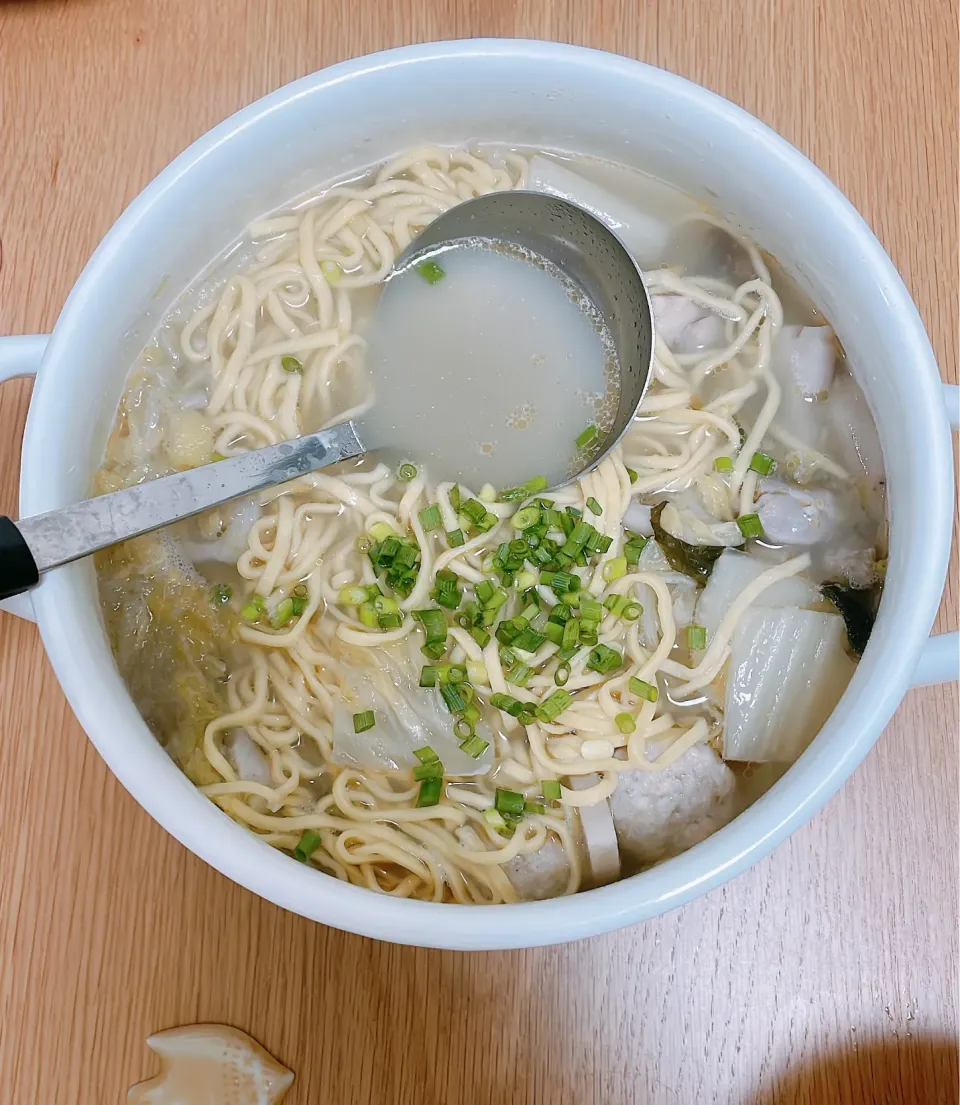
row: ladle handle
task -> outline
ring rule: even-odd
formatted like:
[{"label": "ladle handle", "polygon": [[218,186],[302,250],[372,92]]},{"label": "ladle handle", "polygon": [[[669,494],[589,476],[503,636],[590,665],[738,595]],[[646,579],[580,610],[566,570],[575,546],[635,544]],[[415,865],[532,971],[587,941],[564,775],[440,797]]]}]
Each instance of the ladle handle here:
[{"label": "ladle handle", "polygon": [[363,454],[364,448],[351,421],[320,432],[137,485],[14,523],[9,518],[0,518],[0,600],[19,594],[34,586],[43,572],[86,556],[98,550],[189,517],[229,501],[290,481],[307,473]]}]

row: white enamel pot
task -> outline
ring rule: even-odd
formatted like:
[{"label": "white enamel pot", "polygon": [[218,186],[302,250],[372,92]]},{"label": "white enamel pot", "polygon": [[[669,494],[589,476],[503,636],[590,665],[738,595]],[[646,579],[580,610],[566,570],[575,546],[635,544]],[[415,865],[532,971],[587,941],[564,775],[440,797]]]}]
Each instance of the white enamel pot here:
[{"label": "white enamel pot", "polygon": [[22,517],[65,506],[89,493],[130,362],[175,296],[250,220],[317,182],[388,157],[415,143],[487,139],[578,151],[645,169],[682,187],[733,219],[782,262],[832,322],[866,393],[878,425],[888,476],[890,547],[886,586],[873,635],[844,698],[812,745],[777,784],[734,822],[682,855],[633,878],[568,898],[512,906],[469,907],[394,900],[313,872],[255,839],[197,793],[151,736],[118,676],[100,618],[91,563],[79,563],[49,575],[16,612],[36,620],[52,665],[77,717],[110,768],[142,807],[193,852],[240,884],[283,907],[326,924],[385,940],[456,949],[510,948],[575,940],[649,918],[708,891],[758,860],[821,807],[866,755],[910,686],[957,678],[957,634],[928,639],[945,580],[954,508],[950,421],[958,413],[956,388],[945,390],[916,309],[889,259],[855,209],[813,165],[781,138],[736,106],[676,76],[621,57],[558,44],[509,40],[478,40],[413,46],[342,63],[282,88],[235,115],[195,143],[155,179],[116,222],[78,279],[51,336],[0,339],[0,378],[37,374],[23,444],[20,510]]}]

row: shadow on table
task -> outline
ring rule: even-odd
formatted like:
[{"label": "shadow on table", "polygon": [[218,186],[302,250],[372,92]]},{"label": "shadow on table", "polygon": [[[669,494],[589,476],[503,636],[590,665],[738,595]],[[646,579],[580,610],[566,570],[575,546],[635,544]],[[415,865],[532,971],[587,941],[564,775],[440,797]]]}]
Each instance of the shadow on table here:
[{"label": "shadow on table", "polygon": [[784,1071],[770,1088],[746,1100],[742,1105],[958,1105],[960,1101],[960,1076],[957,1041],[948,1037],[915,1036],[873,1042],[817,1056]]}]

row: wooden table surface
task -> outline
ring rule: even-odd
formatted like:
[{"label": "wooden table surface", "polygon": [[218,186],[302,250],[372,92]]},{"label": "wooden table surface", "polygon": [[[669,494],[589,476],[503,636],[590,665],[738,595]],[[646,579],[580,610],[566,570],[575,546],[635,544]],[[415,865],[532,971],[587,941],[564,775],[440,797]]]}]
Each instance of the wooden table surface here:
[{"label": "wooden table surface", "polygon": [[[290,916],[227,881],[175,843],[132,802],[85,740],[51,673],[33,626],[2,615],[0,630],[0,1103],[108,1105],[156,1067],[143,1042],[151,1031],[196,1020],[224,1021],[246,1029],[298,1074],[291,1105],[542,1105],[720,1105],[957,1102],[957,688],[914,691],[844,791],[768,859],[725,887],[655,922],[572,946],[504,954],[452,954],[379,945]],[[283,83],[341,58],[412,41],[478,35],[560,38],[626,53],[679,72],[744,105],[808,154],[852,198],[887,247],[917,301],[945,373],[955,378],[957,354],[957,34],[955,5],[944,0],[589,0],[538,4],[530,0],[175,0],[150,4],[121,0],[0,2],[0,333],[48,332],[81,266],[122,209],[169,159],[227,114]],[[19,438],[30,389],[22,382],[0,388],[0,512],[15,509]],[[939,628],[957,624],[956,556]]]}]

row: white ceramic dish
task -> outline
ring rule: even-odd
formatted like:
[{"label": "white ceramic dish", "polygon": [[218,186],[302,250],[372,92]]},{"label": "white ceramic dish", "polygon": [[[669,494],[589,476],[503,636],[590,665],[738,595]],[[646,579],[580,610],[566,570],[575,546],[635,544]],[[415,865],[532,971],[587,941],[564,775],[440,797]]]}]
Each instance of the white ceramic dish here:
[{"label": "white ceramic dish", "polygon": [[[526,947],[584,937],[648,918],[710,890],[765,855],[832,795],[870,749],[909,686],[957,677],[957,634],[927,641],[945,578],[954,508],[951,447],[944,391],[920,318],[892,264],[853,207],[814,166],[776,134],[730,103],[680,78],[627,59],[564,45],[510,40],[473,40],[410,47],[346,62],[282,88],[224,122],[178,157],[123,214],[83,271],[51,336],[0,341],[0,378],[37,373],[24,440],[20,506],[22,516],[60,507],[88,493],[130,363],[171,300],[251,219],[318,181],[379,160],[426,139],[444,144],[486,138],[577,151],[643,168],[701,197],[737,222],[785,264],[834,325],[874,410],[886,460],[891,528],[887,584],[873,635],[849,689],[823,731],[782,780],[734,822],[692,850],[639,876],[573,897],[513,906],[469,907],[393,900],[315,873],[258,841],[199,795],[152,738],[119,679],[100,620],[91,563],[54,572],[16,611],[35,618],[60,683],[91,740],[133,798],[183,844],[235,881],[285,908],[336,927],[395,942],[463,949]],[[956,413],[956,388],[946,398]]]}]

